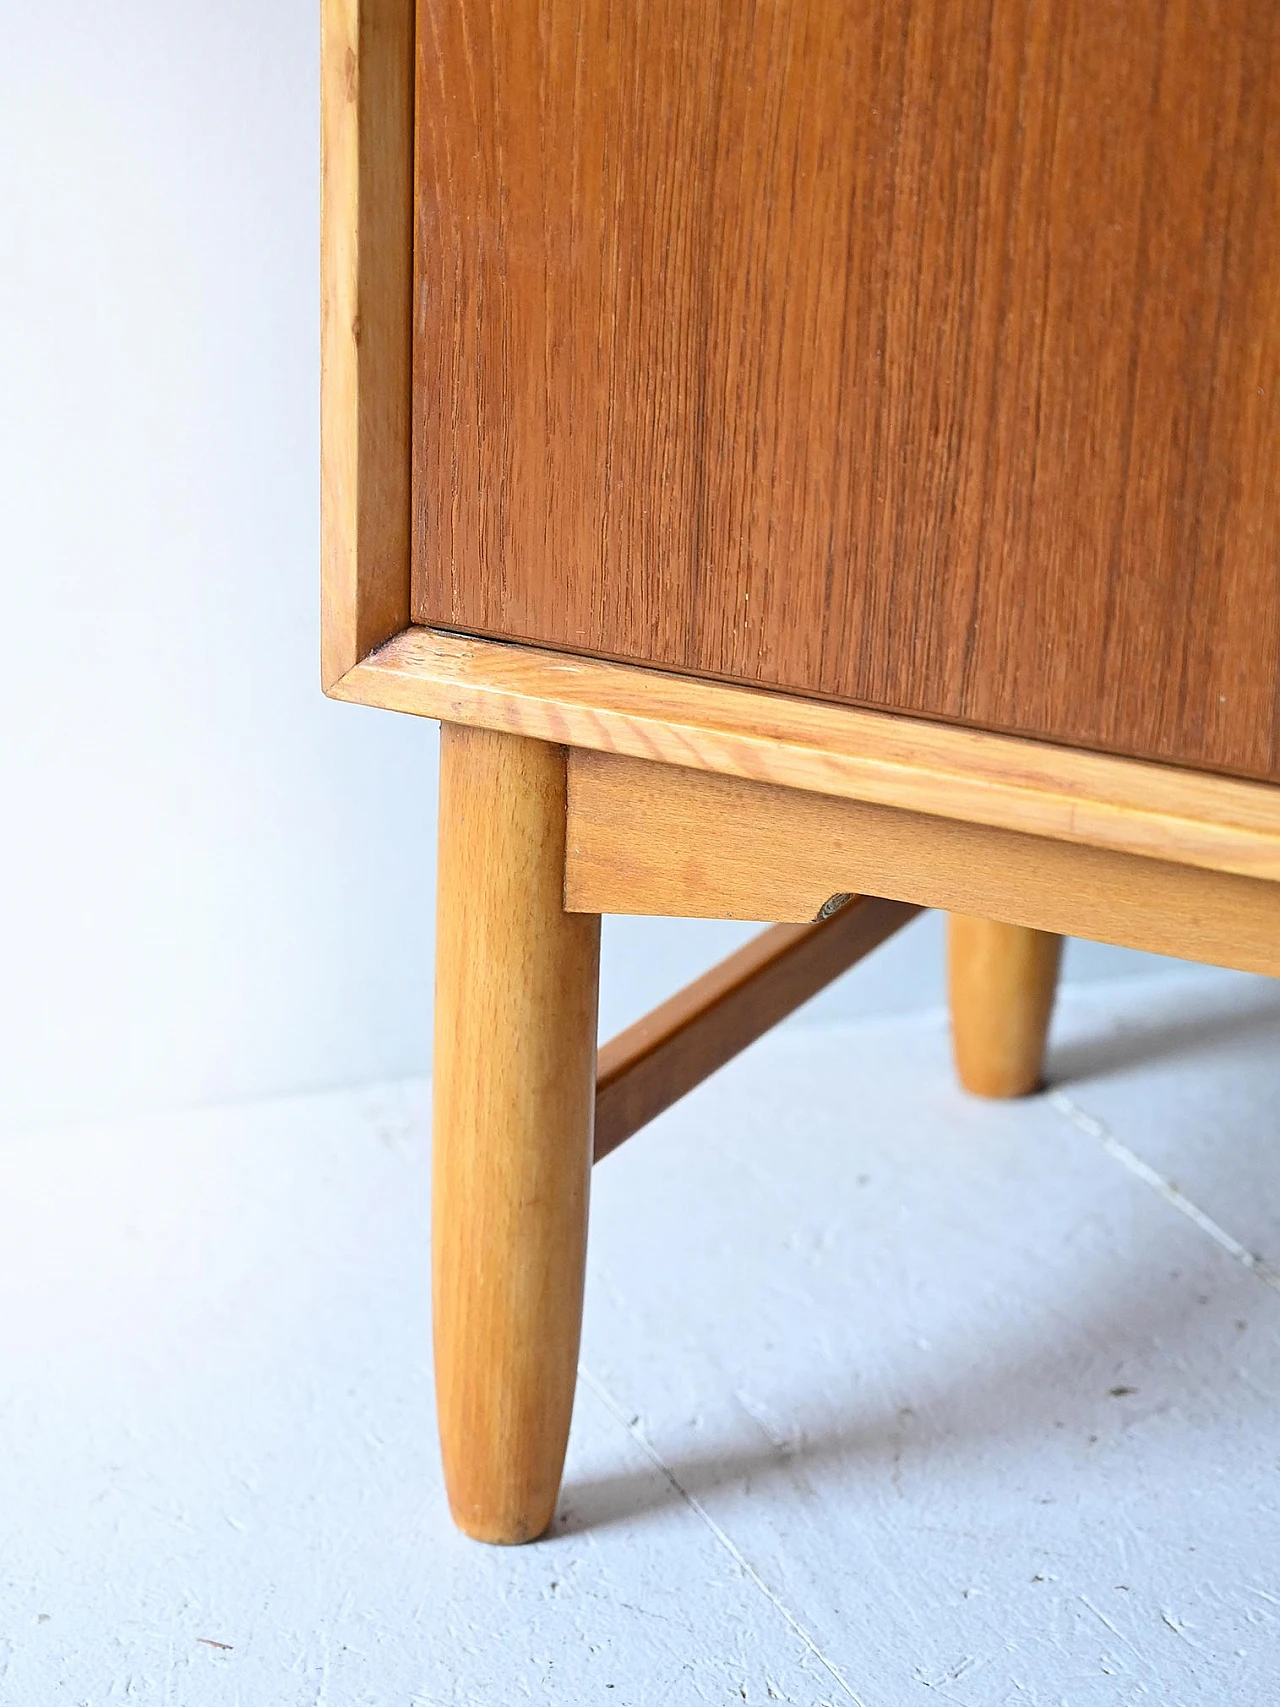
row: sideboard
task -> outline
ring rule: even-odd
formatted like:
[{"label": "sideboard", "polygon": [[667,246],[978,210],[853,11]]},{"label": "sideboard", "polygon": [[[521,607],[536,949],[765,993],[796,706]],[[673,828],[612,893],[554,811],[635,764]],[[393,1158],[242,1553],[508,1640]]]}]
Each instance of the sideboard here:
[{"label": "sideboard", "polygon": [[[640,0],[322,0],[322,512],[324,689],[335,697],[442,721],[432,1231],[437,1396],[449,1502],[461,1528],[490,1542],[534,1539],[554,1513],[575,1384],[591,1164],[926,906],[951,913],[950,979],[957,1064],[967,1086],[996,1097],[1035,1090],[1065,934],[1280,974],[1280,11],[1271,0],[1063,0]],[[599,917],[607,912],[772,921],[756,941],[597,1052]]]}]

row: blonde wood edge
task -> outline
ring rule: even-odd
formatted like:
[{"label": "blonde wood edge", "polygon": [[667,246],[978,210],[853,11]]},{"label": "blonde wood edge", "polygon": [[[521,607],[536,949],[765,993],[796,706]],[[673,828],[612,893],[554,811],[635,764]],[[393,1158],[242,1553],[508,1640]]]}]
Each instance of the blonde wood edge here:
[{"label": "blonde wood edge", "polygon": [[472,1538],[505,1544],[533,1540],[550,1524],[559,1486],[574,1397],[582,1305],[594,1099],[600,920],[567,914],[561,905],[565,823],[565,755],[561,748],[482,730],[445,727],[442,740],[433,1137],[432,1270],[437,1402],[446,1485],[454,1520]]},{"label": "blonde wood edge", "polygon": [[565,899],[570,910],[781,921],[810,919],[832,891],[877,894],[925,906],[1280,976],[1280,885],[858,801],[837,799],[762,783],[596,752],[576,751],[570,757]]},{"label": "blonde wood edge", "polygon": [[1057,987],[1063,939],[1055,934],[993,920],[953,914],[948,921],[948,975],[953,1049],[958,1077],[967,1091],[988,1098],[1014,1098],[1034,1093],[1042,1084],[1044,1050]]},{"label": "blonde wood edge", "polygon": [[409,627],[353,668],[331,690],[338,698],[419,715],[504,730],[570,745],[771,784],[819,796],[861,801],[1185,866],[1280,880],[1280,788],[927,722],[497,642]]},{"label": "blonde wood edge", "polygon": [[374,647],[404,628],[410,617],[410,408],[412,291],[414,0],[321,0],[321,441],[322,681],[327,691]]},{"label": "blonde wood edge", "polygon": [[598,1055],[594,1157],[597,1162],[917,916],[917,906],[860,896],[848,898],[825,920],[799,925],[778,925],[767,930],[604,1045]]}]

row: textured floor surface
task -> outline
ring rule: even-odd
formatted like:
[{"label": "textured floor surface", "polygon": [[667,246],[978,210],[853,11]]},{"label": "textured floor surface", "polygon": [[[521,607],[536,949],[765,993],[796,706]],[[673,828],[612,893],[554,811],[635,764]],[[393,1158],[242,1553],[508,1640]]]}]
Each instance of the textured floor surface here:
[{"label": "textured floor surface", "polygon": [[775,1034],[597,1170],[581,1388],[561,1511],[549,1541],[513,1552],[463,1542],[445,1518],[432,1433],[427,1303],[425,1086],[416,1084],[12,1142],[0,1148],[0,1696],[6,1707],[134,1701],[188,1707],[451,1707],[455,1704],[944,1703],[1273,1707],[1280,1670],[1280,985],[1223,973],[1069,990],[1055,1026],[1052,1093],[1015,1106],[970,1102],[952,1086],[940,1016]]}]

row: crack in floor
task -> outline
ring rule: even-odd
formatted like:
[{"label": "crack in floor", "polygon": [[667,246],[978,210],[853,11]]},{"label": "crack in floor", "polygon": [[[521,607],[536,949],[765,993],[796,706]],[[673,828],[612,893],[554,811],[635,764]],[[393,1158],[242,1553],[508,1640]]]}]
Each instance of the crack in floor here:
[{"label": "crack in floor", "polygon": [[835,1664],[825,1655],[812,1635],[764,1580],[729,1536],[692,1492],[686,1489],[648,1439],[638,1421],[632,1419],[585,1366],[579,1365],[579,1376],[657,1468],[680,1499],[704,1524],[718,1544],[732,1559],[742,1573],[765,1598],[815,1659],[827,1672],[855,1707],[866,1707],[866,1703],[852,1688]]},{"label": "crack in floor", "polygon": [[1275,1291],[1280,1292],[1280,1271],[1250,1250],[1182,1193],[1178,1188],[1118,1139],[1103,1122],[1083,1109],[1064,1091],[1056,1090],[1049,1093],[1048,1102],[1080,1131],[1099,1141],[1106,1152],[1136,1178],[1148,1186],[1210,1238],[1234,1259]]}]

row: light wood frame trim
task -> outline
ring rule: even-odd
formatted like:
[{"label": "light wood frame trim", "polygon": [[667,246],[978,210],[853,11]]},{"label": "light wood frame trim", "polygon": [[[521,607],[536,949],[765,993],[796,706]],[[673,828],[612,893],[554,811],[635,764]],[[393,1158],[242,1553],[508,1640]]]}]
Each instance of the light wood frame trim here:
[{"label": "light wood frame trim", "polygon": [[614,755],[581,751],[570,754],[565,904],[571,910],[784,921],[811,918],[833,890],[886,896],[920,905],[1252,971],[1280,975],[1280,884],[873,804],[804,793],[773,785]]},{"label": "light wood frame trim", "polygon": [[921,909],[908,904],[853,895],[825,919],[811,923],[778,925],[766,930],[601,1047],[597,1063],[594,1158],[597,1162],[907,924]]},{"label": "light wood frame trim", "polygon": [[321,444],[322,682],[327,692],[373,648],[408,626],[410,609],[411,391],[413,236],[414,0],[321,0]]},{"label": "light wood frame trim", "polygon": [[858,800],[1206,870],[1280,880],[1280,788],[873,711],[867,711],[517,645],[411,627],[365,659],[332,689],[336,697],[419,715],[500,729],[566,744],[770,783],[820,796]]}]

